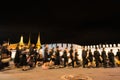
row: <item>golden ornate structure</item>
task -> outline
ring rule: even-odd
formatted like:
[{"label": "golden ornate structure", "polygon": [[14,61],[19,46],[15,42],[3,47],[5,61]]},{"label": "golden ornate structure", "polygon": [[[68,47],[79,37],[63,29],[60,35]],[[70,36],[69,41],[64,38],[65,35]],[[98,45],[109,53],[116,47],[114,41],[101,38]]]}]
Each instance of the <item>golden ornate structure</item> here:
[{"label": "golden ornate structure", "polygon": [[19,43],[13,43],[15,44],[10,44],[9,47],[9,49],[14,49],[12,50],[16,49],[16,48],[18,44]]},{"label": "golden ornate structure", "polygon": [[23,37],[22,35],[20,38],[19,46],[24,46]]},{"label": "golden ornate structure", "polygon": [[[16,49],[17,45],[22,46],[27,46],[25,47],[29,48],[31,44],[30,34],[29,36],[29,39],[27,45],[25,44],[23,40],[23,36],[21,35],[19,43],[15,43],[11,44],[9,42],[9,48],[12,49]],[[40,33],[39,32],[37,41],[36,46],[39,50],[41,46],[40,36]]]},{"label": "golden ornate structure", "polygon": [[41,46],[40,36],[40,33],[39,32],[37,41],[36,46],[39,50]]}]

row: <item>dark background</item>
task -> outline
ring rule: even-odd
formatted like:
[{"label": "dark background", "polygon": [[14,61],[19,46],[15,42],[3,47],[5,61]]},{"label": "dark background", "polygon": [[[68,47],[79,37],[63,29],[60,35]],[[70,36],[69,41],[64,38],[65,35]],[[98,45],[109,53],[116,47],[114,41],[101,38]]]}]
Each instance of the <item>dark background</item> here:
[{"label": "dark background", "polygon": [[119,0],[109,1],[111,0],[95,0],[77,0],[79,1],[74,0],[64,1],[66,0],[61,1],[55,0],[50,0],[48,1],[44,0],[39,2],[33,1],[24,2],[20,1],[16,2],[15,1],[5,2],[1,3],[0,10],[0,43],[9,39],[11,43],[14,43],[19,42],[19,39],[22,34],[24,37],[24,42],[28,41],[29,34],[31,34],[31,42],[36,43],[38,33],[40,32],[41,36],[41,43],[68,43],[76,43],[82,45],[100,44],[111,43],[120,43],[120,33],[119,29],[120,23],[120,19]]}]

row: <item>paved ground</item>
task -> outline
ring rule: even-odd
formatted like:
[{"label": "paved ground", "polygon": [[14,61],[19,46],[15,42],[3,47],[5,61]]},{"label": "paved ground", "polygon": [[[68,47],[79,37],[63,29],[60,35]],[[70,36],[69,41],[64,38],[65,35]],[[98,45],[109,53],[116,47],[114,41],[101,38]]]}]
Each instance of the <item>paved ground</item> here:
[{"label": "paved ground", "polygon": [[0,72],[0,80],[63,80],[60,78],[64,75],[81,75],[88,76],[94,80],[120,80],[120,67],[114,68],[81,68],[83,67],[75,68],[66,68],[54,69],[44,70],[40,67],[38,67],[36,68],[31,70],[25,71],[20,70],[22,69],[14,69],[3,71]]}]

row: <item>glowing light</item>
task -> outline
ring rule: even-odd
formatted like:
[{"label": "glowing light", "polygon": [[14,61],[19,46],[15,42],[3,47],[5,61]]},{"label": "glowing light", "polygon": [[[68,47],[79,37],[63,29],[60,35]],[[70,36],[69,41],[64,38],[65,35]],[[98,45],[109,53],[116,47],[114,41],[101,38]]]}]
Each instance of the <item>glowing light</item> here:
[{"label": "glowing light", "polygon": [[112,44],[110,44],[110,47],[112,47]]},{"label": "glowing light", "polygon": [[116,44],[113,44],[113,47],[116,47]]},{"label": "glowing light", "polygon": [[108,44],[106,44],[106,47],[108,47]]},{"label": "glowing light", "polygon": [[105,45],[102,46],[105,47]]}]

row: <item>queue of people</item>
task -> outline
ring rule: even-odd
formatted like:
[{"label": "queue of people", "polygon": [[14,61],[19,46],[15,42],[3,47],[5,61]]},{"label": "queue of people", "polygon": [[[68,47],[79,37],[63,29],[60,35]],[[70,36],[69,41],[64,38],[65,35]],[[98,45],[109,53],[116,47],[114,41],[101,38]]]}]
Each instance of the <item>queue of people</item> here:
[{"label": "queue of people", "polygon": [[[82,48],[82,52],[81,55],[82,59],[79,59],[78,49],[74,49],[74,48],[72,45],[69,50],[68,47],[62,50],[57,46],[50,49],[49,48],[47,44],[46,43],[44,50],[42,47],[39,49],[34,45],[36,44],[32,44],[28,49],[27,47],[18,45],[16,49],[16,52],[14,60],[11,60],[14,62],[14,66],[17,68],[22,68],[23,72],[24,71],[35,68],[35,67],[40,66],[44,69],[58,68],[73,67],[73,68],[77,66],[78,67],[83,66],[83,68],[94,67],[98,68],[99,67],[105,67],[103,68],[112,67],[119,66],[120,64],[120,50],[117,51],[116,55],[114,55],[112,48],[108,53],[104,50],[106,49],[104,47],[100,53],[97,47],[96,47],[94,52],[91,51],[91,49],[85,49],[85,47]],[[4,45],[0,47],[0,69],[4,69],[5,67],[9,67],[9,62],[11,61],[5,62],[1,61],[4,59],[7,59],[11,57],[11,50],[7,47],[10,45]]]},{"label": "queue of people", "polygon": [[120,64],[120,52],[119,48],[116,54],[115,56],[112,49],[109,49],[111,50],[107,53],[105,50],[105,48],[103,48],[101,52],[99,52],[97,47],[96,47],[94,52],[92,54],[91,49],[87,50],[84,49],[86,48],[83,48],[82,53],[82,58],[83,62],[82,60],[83,64],[83,68],[86,68],[84,67],[88,66],[89,62],[92,66],[92,64],[96,65],[94,66],[97,67],[97,68],[103,66],[101,67],[107,68],[108,67],[112,67],[119,66]]}]

